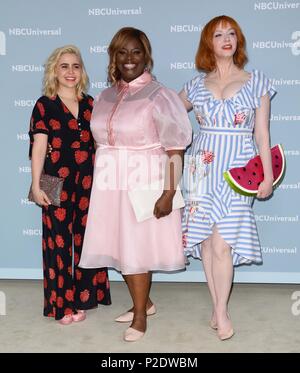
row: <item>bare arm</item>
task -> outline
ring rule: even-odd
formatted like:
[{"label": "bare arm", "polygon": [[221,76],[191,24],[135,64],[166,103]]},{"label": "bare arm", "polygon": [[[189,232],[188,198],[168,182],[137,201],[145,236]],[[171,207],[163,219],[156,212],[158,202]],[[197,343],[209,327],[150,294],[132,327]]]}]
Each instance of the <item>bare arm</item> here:
[{"label": "bare arm", "polygon": [[269,120],[270,106],[270,100],[267,94],[261,98],[261,107],[256,109],[256,115],[254,133],[259,152],[262,162],[264,173],[264,180],[260,185],[258,191],[257,198],[267,198],[272,192],[273,177],[271,157],[270,146]]},{"label": "bare arm", "polygon": [[182,174],[183,162],[184,150],[170,150],[166,151],[168,158],[166,163],[165,178],[164,190],[161,196],[156,203],[154,209],[154,216],[158,218],[166,216],[170,214],[172,210],[172,204],[173,198],[176,192],[177,186],[180,180]]},{"label": "bare arm", "polygon": [[51,203],[45,192],[40,189],[39,183],[44,164],[47,150],[48,137],[47,135],[38,133],[34,135],[34,140],[33,144],[31,161],[32,177],[32,189],[34,201],[38,204],[44,206],[51,204]]},{"label": "bare arm", "polygon": [[193,105],[188,101],[186,93],[183,89],[179,94],[178,94],[182,101],[185,107],[188,112],[192,110],[193,109]]}]

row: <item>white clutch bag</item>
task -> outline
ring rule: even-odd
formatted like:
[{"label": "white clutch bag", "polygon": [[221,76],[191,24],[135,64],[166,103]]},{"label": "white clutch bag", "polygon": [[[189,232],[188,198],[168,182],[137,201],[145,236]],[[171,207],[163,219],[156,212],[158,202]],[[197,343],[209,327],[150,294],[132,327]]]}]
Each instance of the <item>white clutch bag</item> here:
[{"label": "white clutch bag", "polygon": [[[164,185],[164,180],[158,180],[154,182],[129,191],[128,190],[128,195],[136,217],[137,221],[140,222],[153,217],[153,212],[155,204],[162,194]],[[172,210],[178,209],[184,207],[185,203],[179,186],[178,184],[176,192],[173,198]]]}]

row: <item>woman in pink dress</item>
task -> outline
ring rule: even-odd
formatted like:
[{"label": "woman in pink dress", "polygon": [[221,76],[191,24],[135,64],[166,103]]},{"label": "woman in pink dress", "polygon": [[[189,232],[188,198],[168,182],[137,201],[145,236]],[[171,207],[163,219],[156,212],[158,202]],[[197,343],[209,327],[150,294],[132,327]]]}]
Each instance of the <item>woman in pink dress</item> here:
[{"label": "woman in pink dress", "polygon": [[[181,176],[183,152],[191,141],[192,129],[184,106],[177,94],[157,82],[150,73],[153,65],[150,42],[142,31],[128,27],[118,31],[110,43],[108,74],[112,86],[104,91],[96,98],[92,115],[91,124],[92,133],[97,145],[93,186],[80,266],[84,268],[111,267],[121,272],[129,290],[133,303],[133,308],[115,320],[121,322],[132,322],[124,335],[125,341],[135,341],[141,338],[146,330],[146,317],[157,312],[149,297],[152,271],[172,271],[184,269],[185,265],[182,244],[180,209],[172,209],[172,204],[177,185]],[[159,179],[165,174],[164,188],[153,209],[153,217],[138,223],[128,195],[128,191]]]}]

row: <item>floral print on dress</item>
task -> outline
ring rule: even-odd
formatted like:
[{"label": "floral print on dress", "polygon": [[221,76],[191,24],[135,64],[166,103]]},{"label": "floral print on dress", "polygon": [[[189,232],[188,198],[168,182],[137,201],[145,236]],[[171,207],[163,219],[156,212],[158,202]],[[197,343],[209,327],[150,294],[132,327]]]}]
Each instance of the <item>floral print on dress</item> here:
[{"label": "floral print on dress", "polygon": [[246,114],[243,112],[239,112],[234,115],[234,125],[239,125],[243,124],[246,118]]},{"label": "floral print on dress", "polygon": [[[79,269],[78,265],[81,253],[92,184],[94,145],[89,122],[91,115],[93,100],[90,96],[85,96],[79,103],[79,117],[77,121],[57,95],[51,100],[43,95],[37,102],[33,110],[30,122],[30,156],[34,139],[34,134],[41,133],[48,135],[48,142],[52,148],[45,162],[44,169],[45,173],[64,178],[64,183],[61,195],[61,207],[51,206],[43,207],[42,217],[43,229],[42,243],[44,278],[44,316],[54,317],[58,320],[65,316],[74,312],[78,309],[88,309],[96,307],[98,303],[111,304],[107,268],[87,269]],[[96,282],[92,280],[96,278]]]},{"label": "floral print on dress", "polygon": [[203,151],[201,155],[203,163],[207,165],[211,163],[212,161],[213,163],[214,157],[214,153],[211,151]]}]

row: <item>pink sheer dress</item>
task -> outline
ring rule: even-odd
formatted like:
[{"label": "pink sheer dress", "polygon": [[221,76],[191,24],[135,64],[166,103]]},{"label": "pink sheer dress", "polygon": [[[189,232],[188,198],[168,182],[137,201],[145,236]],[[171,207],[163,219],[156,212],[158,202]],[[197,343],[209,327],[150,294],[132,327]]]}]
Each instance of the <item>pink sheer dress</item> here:
[{"label": "pink sheer dress", "polygon": [[110,267],[119,271],[123,274],[136,274],[151,271],[173,271],[183,269],[185,265],[182,243],[182,235],[180,210],[174,210],[168,216],[158,219],[154,217],[138,223],[128,196],[128,190],[142,184],[153,182],[163,175],[166,156],[166,150],[185,149],[191,141],[192,129],[185,108],[176,93],[166,88],[152,78],[151,74],[145,72],[141,76],[129,83],[123,81],[105,90],[96,98],[91,121],[91,128],[97,147],[91,198],[81,258],[79,266],[85,268]]}]

